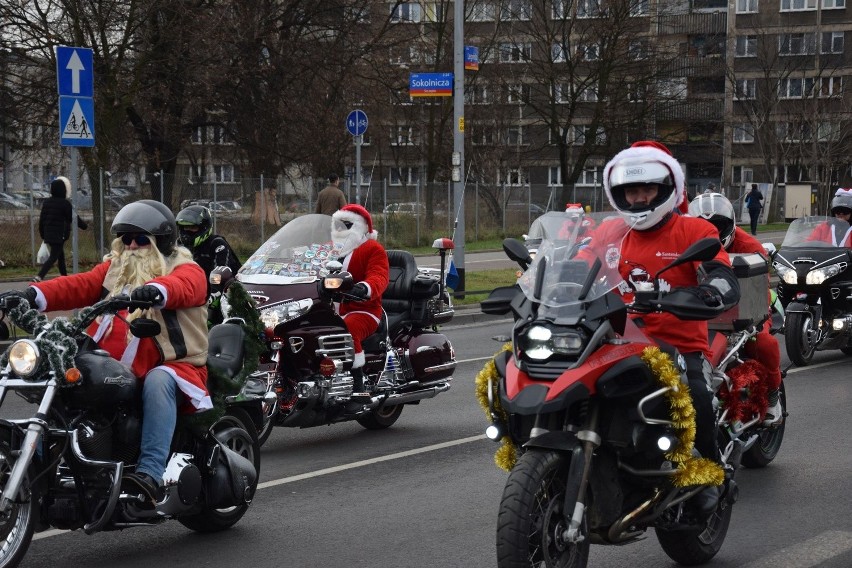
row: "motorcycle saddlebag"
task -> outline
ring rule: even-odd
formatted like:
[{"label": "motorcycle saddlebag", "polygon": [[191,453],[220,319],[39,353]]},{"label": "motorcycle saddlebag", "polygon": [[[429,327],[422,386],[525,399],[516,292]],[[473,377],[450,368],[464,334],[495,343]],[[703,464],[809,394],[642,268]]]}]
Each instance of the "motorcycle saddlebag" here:
[{"label": "motorcycle saddlebag", "polygon": [[207,505],[214,508],[226,508],[240,505],[251,502],[257,476],[257,472],[253,464],[248,460],[230,449],[216,439],[212,447],[208,463],[212,461],[213,471],[206,481],[206,487]]}]

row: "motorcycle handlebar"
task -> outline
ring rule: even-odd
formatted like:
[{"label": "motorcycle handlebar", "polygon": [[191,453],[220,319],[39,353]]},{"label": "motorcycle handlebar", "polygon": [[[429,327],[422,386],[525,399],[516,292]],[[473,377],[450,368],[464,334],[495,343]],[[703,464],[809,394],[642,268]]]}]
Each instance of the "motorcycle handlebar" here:
[{"label": "motorcycle handlebar", "polygon": [[689,321],[704,321],[712,319],[722,314],[725,310],[725,305],[709,306],[689,290],[685,288],[677,288],[668,292],[660,291],[637,291],[634,295],[635,300],[629,311],[635,313],[648,313],[663,312],[673,314],[679,319]]}]

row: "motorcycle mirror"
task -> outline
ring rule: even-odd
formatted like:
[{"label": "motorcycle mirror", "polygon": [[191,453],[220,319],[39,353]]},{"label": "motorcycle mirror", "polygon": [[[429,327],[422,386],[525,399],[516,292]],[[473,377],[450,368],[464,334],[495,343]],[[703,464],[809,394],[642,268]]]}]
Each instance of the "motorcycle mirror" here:
[{"label": "motorcycle mirror", "polygon": [[134,337],[143,338],[148,338],[155,337],[161,333],[161,325],[155,320],[143,318],[137,318],[130,323],[130,332]]},{"label": "motorcycle mirror", "polygon": [[772,243],[761,243],[764,250],[770,259],[773,259],[777,251],[776,246]]},{"label": "motorcycle mirror", "polygon": [[327,270],[331,273],[337,273],[343,270],[343,264],[338,261],[328,261],[325,266]]},{"label": "motorcycle mirror", "polygon": [[659,278],[659,275],[668,270],[689,262],[702,261],[707,261],[714,258],[721,248],[721,242],[717,239],[707,237],[699,240],[691,245],[676,259],[657,273],[655,278]]},{"label": "motorcycle mirror", "polygon": [[502,244],[504,251],[510,260],[517,262],[523,270],[526,270],[533,261],[533,260],[523,242],[513,238],[506,238]]},{"label": "motorcycle mirror", "polygon": [[481,301],[480,306],[482,313],[494,315],[504,315],[510,312],[511,308],[511,303],[514,298],[519,292],[519,287],[516,285],[512,286],[505,286],[496,288],[492,291],[487,299]]}]

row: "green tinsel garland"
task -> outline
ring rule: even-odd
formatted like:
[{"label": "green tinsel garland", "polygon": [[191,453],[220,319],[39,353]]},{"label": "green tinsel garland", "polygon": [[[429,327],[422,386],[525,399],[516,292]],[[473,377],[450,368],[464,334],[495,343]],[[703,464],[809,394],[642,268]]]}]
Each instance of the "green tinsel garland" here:
[{"label": "green tinsel garland", "polygon": [[[71,318],[59,317],[49,320],[46,315],[39,313],[37,309],[30,308],[27,302],[21,302],[7,313],[13,323],[33,337],[33,341],[45,358],[47,369],[38,369],[37,375],[51,370],[56,377],[63,378],[66,371],[74,366],[74,358],[77,352],[77,344],[71,334],[73,326],[78,322],[80,318]],[[8,363],[8,350],[0,356],[0,367],[5,367]]]}]

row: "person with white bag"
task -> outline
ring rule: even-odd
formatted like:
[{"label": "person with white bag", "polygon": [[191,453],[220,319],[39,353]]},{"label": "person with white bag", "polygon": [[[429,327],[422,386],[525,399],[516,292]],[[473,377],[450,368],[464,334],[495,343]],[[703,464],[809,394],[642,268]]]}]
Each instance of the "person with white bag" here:
[{"label": "person with white bag", "polygon": [[[50,187],[51,197],[45,200],[42,206],[39,222],[39,233],[43,242],[42,247],[47,247],[48,251],[47,258],[42,262],[42,249],[40,249],[36,260],[43,263],[38,273],[31,281],[38,282],[43,280],[55,262],[61,275],[67,275],[67,271],[64,253],[64,244],[70,236],[72,217],[72,205],[69,199],[71,195],[71,183],[68,178],[61,176],[53,180]],[[84,230],[88,227],[87,223],[78,217],[77,222],[79,228]]]}]

